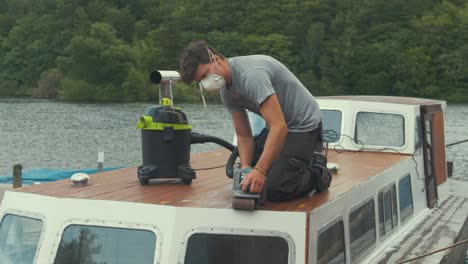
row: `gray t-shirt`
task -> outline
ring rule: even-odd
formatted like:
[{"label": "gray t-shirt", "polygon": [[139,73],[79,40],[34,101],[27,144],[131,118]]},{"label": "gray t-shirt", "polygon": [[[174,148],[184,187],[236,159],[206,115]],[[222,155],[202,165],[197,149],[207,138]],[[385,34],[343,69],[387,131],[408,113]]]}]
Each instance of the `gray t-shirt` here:
[{"label": "gray t-shirt", "polygon": [[246,109],[260,115],[259,107],[271,94],[276,94],[280,104],[289,132],[305,132],[314,130],[318,127],[318,123],[322,121],[322,115],[317,102],[312,95],[294,75],[294,74],[281,63],[272,57],[263,55],[252,55],[248,56],[234,57],[228,59],[232,81],[231,86],[225,88],[220,91],[222,101],[230,112],[240,111]]}]

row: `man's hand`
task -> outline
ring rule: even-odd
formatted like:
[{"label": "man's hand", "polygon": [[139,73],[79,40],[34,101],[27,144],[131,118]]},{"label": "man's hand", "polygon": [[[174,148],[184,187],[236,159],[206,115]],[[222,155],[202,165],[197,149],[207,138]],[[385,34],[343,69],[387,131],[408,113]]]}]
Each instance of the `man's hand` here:
[{"label": "man's hand", "polygon": [[250,173],[247,174],[240,184],[242,188],[242,189],[245,193],[249,187],[249,193],[260,193],[265,183],[265,175],[257,169],[253,169]]}]

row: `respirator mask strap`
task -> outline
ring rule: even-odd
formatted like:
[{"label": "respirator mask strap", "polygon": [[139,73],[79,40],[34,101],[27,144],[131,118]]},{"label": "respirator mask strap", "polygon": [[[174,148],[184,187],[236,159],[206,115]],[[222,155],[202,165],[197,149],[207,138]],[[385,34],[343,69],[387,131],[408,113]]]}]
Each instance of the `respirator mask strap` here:
[{"label": "respirator mask strap", "polygon": [[204,95],[204,90],[203,86],[199,81],[198,85],[200,90],[202,102],[204,107],[205,110],[206,108],[206,103]]},{"label": "respirator mask strap", "polygon": [[[198,84],[201,96],[202,101],[204,108],[205,110],[206,108],[206,101],[204,95],[204,88],[202,83],[200,82],[198,82]],[[210,60],[210,64],[212,68],[213,56],[214,56],[212,52],[211,52],[209,48],[207,48],[207,52]]]},{"label": "respirator mask strap", "polygon": [[[213,63],[215,62],[215,58],[213,53],[212,52],[208,47],[207,49],[210,60],[211,74],[214,74],[213,69]],[[216,75],[218,75],[217,73]]]}]

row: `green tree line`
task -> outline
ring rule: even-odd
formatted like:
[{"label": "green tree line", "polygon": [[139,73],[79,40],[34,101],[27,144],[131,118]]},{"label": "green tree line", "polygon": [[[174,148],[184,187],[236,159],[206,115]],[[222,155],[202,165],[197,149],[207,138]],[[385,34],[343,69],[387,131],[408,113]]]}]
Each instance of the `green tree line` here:
[{"label": "green tree line", "polygon": [[[36,98],[55,98],[68,101],[111,102],[155,100],[158,96],[157,87],[149,83],[148,75],[151,70],[158,69],[178,70],[180,52],[192,40],[205,39],[227,57],[254,54],[265,54],[273,56],[289,67],[314,95],[389,95],[437,98],[468,103],[468,3],[463,0],[440,1],[436,0],[277,0],[236,0],[167,1],[163,0],[2,0],[0,6],[0,96],[32,96]],[[198,90],[195,85],[178,85],[173,96],[180,101],[198,101]],[[214,95],[210,100],[219,100]]]}]

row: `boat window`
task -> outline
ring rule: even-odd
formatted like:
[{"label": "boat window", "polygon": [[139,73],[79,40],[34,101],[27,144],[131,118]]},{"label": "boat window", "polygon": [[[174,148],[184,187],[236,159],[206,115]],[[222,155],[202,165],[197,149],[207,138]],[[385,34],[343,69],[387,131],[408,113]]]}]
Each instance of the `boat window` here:
[{"label": "boat window", "polygon": [[334,143],[339,141],[341,136],[342,114],[342,112],[338,110],[327,110],[323,109],[321,110],[323,117],[323,122],[322,120],[324,133],[323,134],[323,140],[326,142]]},{"label": "boat window", "polygon": [[318,241],[318,246],[317,250],[318,256],[318,261],[316,261],[320,264],[332,264],[345,263],[346,261],[345,248],[343,220],[339,220],[319,234]]},{"label": "boat window", "polygon": [[154,233],[150,231],[144,230],[104,227],[79,225],[70,225],[64,231],[57,253],[54,264],[70,264],[93,263],[111,263],[115,264],[134,263],[150,264],[154,262],[156,243],[156,237]]},{"label": "boat window", "polygon": [[403,222],[410,217],[413,213],[413,202],[412,198],[411,181],[410,174],[399,180],[399,194],[400,210],[400,214],[401,222]]},{"label": "boat window", "polygon": [[374,206],[374,200],[372,199],[355,209],[350,213],[349,221],[350,231],[350,241],[351,257],[353,261],[357,260],[363,253],[375,243],[376,239],[376,234]]},{"label": "boat window", "polygon": [[359,112],[357,115],[355,133],[354,139],[356,144],[364,144],[364,146],[372,145],[377,146],[402,147],[405,143],[405,135],[404,118],[402,115],[381,113]]},{"label": "boat window", "polygon": [[396,227],[398,223],[397,217],[396,200],[396,190],[395,184],[391,184],[390,186],[386,187],[380,191],[378,196],[379,204],[379,222],[380,232],[381,236],[382,236],[388,233]]},{"label": "boat window", "polygon": [[263,118],[260,116],[254,113],[255,112],[248,111],[247,113],[249,121],[251,128],[252,134],[254,137],[259,135],[262,130],[266,127],[266,124]]},{"label": "boat window", "polygon": [[42,231],[43,223],[41,220],[30,218],[9,214],[6,214],[3,218],[0,225],[0,263],[28,264],[33,262],[38,246]]},{"label": "boat window", "polygon": [[218,234],[200,233],[190,236],[188,240],[184,264],[216,264],[220,263],[227,264],[278,264],[289,263],[289,246],[287,241],[281,237],[269,236]]}]

